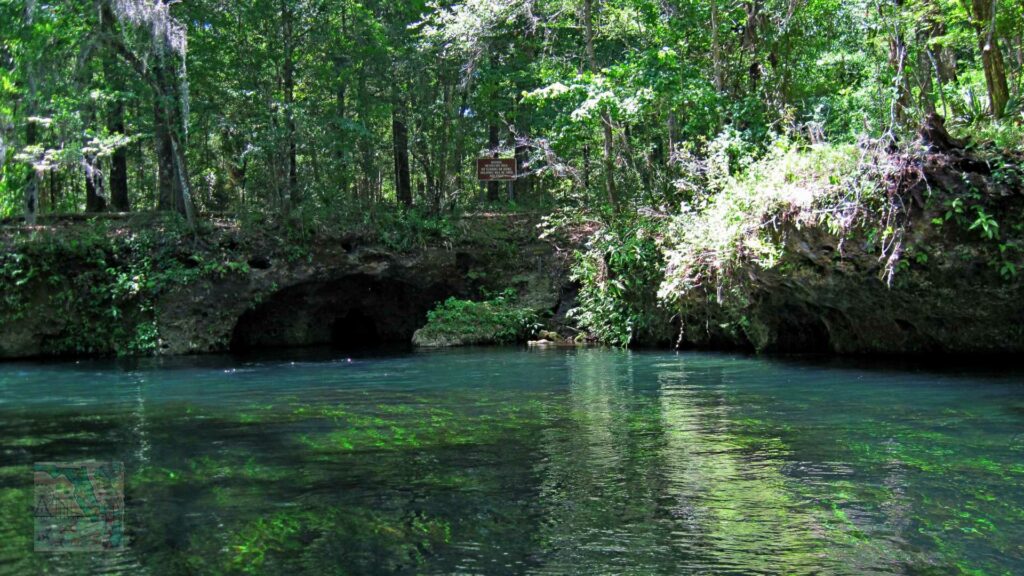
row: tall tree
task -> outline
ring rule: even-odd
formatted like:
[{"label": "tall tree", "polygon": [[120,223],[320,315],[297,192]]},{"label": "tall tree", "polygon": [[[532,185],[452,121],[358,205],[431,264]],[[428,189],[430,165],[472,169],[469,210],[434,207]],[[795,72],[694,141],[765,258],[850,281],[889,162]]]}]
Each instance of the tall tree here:
[{"label": "tall tree", "polygon": [[409,208],[413,203],[410,173],[408,128],[404,103],[400,101],[394,105],[392,123],[392,135],[394,150],[393,155],[395,163],[395,176],[396,196],[399,203]]},{"label": "tall tree", "polygon": [[157,162],[159,169],[159,207],[166,210],[172,209],[185,216],[190,225],[195,225],[196,216],[186,150],[188,129],[189,95],[185,66],[187,47],[187,29],[170,14],[171,0],[158,0],[154,3],[143,0],[101,0],[101,9],[104,19],[116,19],[145,33],[148,39],[136,52],[116,34],[106,34],[105,41],[150,87],[153,93],[154,127]]},{"label": "tall tree", "polygon": [[998,4],[997,0],[971,0],[971,9],[972,19],[978,38],[978,44],[981,54],[990,103],[991,114],[996,118],[1000,118],[1004,115],[1009,98],[1009,90],[1003,57],[997,33],[996,16]]},{"label": "tall tree", "polygon": [[[119,69],[116,51],[105,50],[103,56],[104,80],[113,92],[107,111],[107,129],[111,134],[124,136],[127,131],[125,115],[124,88],[123,75]],[[110,202],[115,211],[126,212],[130,210],[128,183],[128,152],[126,146],[118,146],[111,157],[109,181],[108,185]],[[100,23],[102,34],[112,38],[116,33],[116,23],[109,11],[100,10]]]},{"label": "tall tree", "polygon": [[[615,210],[618,206],[615,180],[614,137],[611,116],[607,106],[603,106],[600,116],[603,138],[603,156],[605,187],[608,203]],[[595,50],[594,4],[596,0],[584,0],[583,7],[586,58],[589,71],[593,74],[599,73]]]},{"label": "tall tree", "polygon": [[295,117],[295,30],[295,17],[292,5],[294,0],[281,0],[280,4],[283,52],[284,56],[282,79],[284,98],[284,106],[287,158],[287,177],[285,197],[288,208],[296,206],[301,202],[301,192],[299,188],[298,172],[297,131]]},{"label": "tall tree", "polygon": [[[37,144],[38,132],[36,117],[37,83],[35,62],[29,61],[26,65],[26,84],[27,82],[25,137],[26,147],[31,148]],[[39,205],[39,172],[33,164],[29,166],[25,184],[25,195],[24,206],[26,223],[35,224]],[[26,30],[31,31],[34,25],[35,13],[35,2],[27,2],[23,14]]]}]

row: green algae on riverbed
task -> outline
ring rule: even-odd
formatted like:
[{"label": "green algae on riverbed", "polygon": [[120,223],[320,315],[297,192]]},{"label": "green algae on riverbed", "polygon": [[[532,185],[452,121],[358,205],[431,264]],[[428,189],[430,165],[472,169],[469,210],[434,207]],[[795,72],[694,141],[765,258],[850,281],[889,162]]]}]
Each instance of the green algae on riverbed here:
[{"label": "green algae on riverbed", "polygon": [[[1015,574],[1024,570],[1023,418],[1011,408],[1024,398],[1020,377],[1006,373],[948,373],[819,366],[725,356],[627,353],[601,350],[530,352],[490,350],[357,359],[352,363],[320,358],[297,362],[249,363],[212,359],[127,368],[101,364],[0,367],[0,440],[5,458],[0,474],[0,573],[298,574],[455,573],[562,573]],[[131,544],[125,552],[72,557],[32,553],[32,461],[114,460],[126,462],[127,529]]]}]

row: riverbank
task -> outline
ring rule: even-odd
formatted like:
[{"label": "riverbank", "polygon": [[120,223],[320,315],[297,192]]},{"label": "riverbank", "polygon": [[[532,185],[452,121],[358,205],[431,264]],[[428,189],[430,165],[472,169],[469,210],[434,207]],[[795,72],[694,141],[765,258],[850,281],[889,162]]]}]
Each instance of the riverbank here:
[{"label": "riverbank", "polygon": [[592,234],[574,267],[574,277],[581,285],[578,318],[584,327],[618,344],[745,349],[778,353],[891,354],[1010,354],[1024,351],[1024,176],[1020,155],[989,147],[912,148],[894,153],[877,144],[805,146],[781,141],[760,158],[740,158],[737,169],[727,155],[716,163],[696,164],[692,176],[699,189],[684,200],[682,209],[625,218]]},{"label": "riverbank", "polygon": [[237,221],[212,220],[193,233],[174,218],[142,214],[123,221],[63,222],[46,226],[5,228],[0,273],[5,288],[0,306],[0,358],[124,355],[175,355],[319,345],[368,346],[410,342],[435,305],[451,297],[473,299],[511,289],[518,307],[538,315],[550,315],[558,310],[564,286],[564,261],[556,256],[550,246],[536,239],[536,220],[526,215],[472,215],[440,225],[377,226],[337,233],[310,231],[303,235],[290,228],[241,226]]},{"label": "riverbank", "polygon": [[738,172],[704,173],[701,193],[692,195],[682,211],[566,221],[520,214],[484,214],[445,219],[419,219],[399,212],[365,225],[321,230],[211,218],[194,231],[173,217],[154,215],[52,222],[35,227],[4,226],[0,259],[0,358],[123,355],[179,355],[332,344],[345,347],[405,343],[432,346],[521,342],[542,339],[638,346],[848,354],[1010,354],[1024,351],[1024,187],[1019,158],[984,149],[889,153],[861,146],[783,147]]}]

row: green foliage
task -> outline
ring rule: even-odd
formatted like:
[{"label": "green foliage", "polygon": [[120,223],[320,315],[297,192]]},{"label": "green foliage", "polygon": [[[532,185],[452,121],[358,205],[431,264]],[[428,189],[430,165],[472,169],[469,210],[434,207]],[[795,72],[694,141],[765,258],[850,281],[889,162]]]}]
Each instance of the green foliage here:
[{"label": "green foliage", "polygon": [[986,239],[991,240],[998,239],[999,235],[999,225],[994,218],[985,212],[984,208],[980,207],[976,207],[976,211],[977,217],[968,229],[972,231],[977,230]]},{"label": "green foliage", "polygon": [[[189,187],[199,212],[234,215],[247,236],[272,235],[289,262],[309,261],[324,238],[406,252],[468,240],[501,245],[503,238],[476,238],[458,217],[539,208],[566,213],[601,230],[576,258],[576,278],[583,288],[577,320],[602,341],[624,346],[662,338],[665,322],[657,302],[676,304],[688,295],[743,303],[741,270],[746,266],[777,267],[787,255],[779,231],[785,226],[819,226],[842,237],[854,233],[879,255],[888,281],[899,267],[931,265],[928,245],[903,261],[905,209],[881,191],[889,172],[879,146],[854,146],[883,139],[913,150],[920,120],[932,110],[941,112],[954,136],[970,136],[969,150],[989,160],[995,181],[1012,189],[1022,180],[1016,163],[995,160],[1004,152],[1024,149],[1021,61],[1010,56],[1011,40],[1024,35],[1021,6],[998,3],[989,22],[979,22],[980,3],[923,0],[867,5],[831,0],[802,2],[651,2],[647,0],[394,2],[349,0],[237,4],[220,0],[158,3],[71,0],[55,3],[0,3],[0,217],[22,214],[29,181],[38,183],[40,215],[83,210],[86,173],[111,179],[115,154],[125,153],[133,207],[170,209],[156,191]],[[177,232],[163,229],[137,246],[97,247],[102,256],[74,256],[83,278],[62,278],[51,291],[110,285],[92,300],[107,303],[90,317],[152,316],[143,294],[214,275],[245,273],[245,265],[221,253],[159,254]],[[1011,221],[982,199],[966,197],[955,219],[967,238],[986,242],[988,263],[1005,278],[1015,279],[1018,254]],[[72,336],[60,349],[150,349],[158,339],[152,329],[122,334],[115,329]],[[508,199],[504,188],[479,185],[472,160],[483,155],[518,159],[523,174]],[[984,68],[981,47],[1003,50],[1009,101],[997,119],[999,72]],[[44,283],[58,272],[11,260],[3,264],[9,282]],[[169,166],[145,144],[169,130],[178,136],[160,141],[182,147]],[[18,291],[4,297],[12,319],[25,304]],[[399,197],[405,170],[412,198]],[[75,296],[55,303],[81,307]],[[166,180],[169,170],[192,178]]]},{"label": "green foliage", "polygon": [[[840,251],[845,242],[861,243],[858,250],[879,255],[882,279],[891,284],[900,272],[933,266],[932,248],[941,253],[941,237],[935,239],[936,245],[908,245],[904,201],[890,187],[904,168],[877,148],[851,145],[799,145],[782,136],[763,153],[748,145],[736,131],[727,131],[708,145],[712,153],[705,163],[696,162],[686,183],[693,186],[679,214],[655,217],[623,216],[613,225],[602,225],[590,235],[586,249],[576,255],[572,278],[580,284],[579,306],[572,318],[602,342],[623,346],[642,344],[666,332],[665,309],[676,311],[685,319],[692,307],[721,309],[723,316],[715,320],[717,327],[729,332],[757,330],[746,316],[754,287],[750,277],[758,270],[778,269],[784,275],[799,258],[786,238],[804,228],[816,228],[840,239]],[[1009,236],[994,214],[998,208],[976,190],[965,192],[960,189],[943,193],[949,203],[935,225],[955,221],[971,251],[1008,282],[1016,281],[1020,259],[1017,237],[1020,223]],[[992,159],[993,182],[1013,186],[1017,180],[1016,167]],[[594,227],[583,218],[550,219],[556,227]],[[973,190],[968,179],[963,188]],[[814,245],[803,249],[814,253]]]},{"label": "green foliage", "polygon": [[[981,257],[986,259],[989,267],[998,273],[1003,280],[1009,283],[1017,280],[1019,260],[1022,254],[1018,241],[1012,238],[1005,238],[1008,234],[1002,230],[1000,224],[988,210],[986,198],[972,185],[965,181],[970,190],[967,194],[950,199],[945,203],[943,216],[933,220],[932,224],[939,227],[949,223],[955,224],[955,228],[966,234],[973,240],[981,240]],[[1017,222],[1008,229],[1009,235],[1018,236],[1024,229],[1024,222]],[[993,178],[997,183],[1002,179],[1001,172],[1007,168],[998,165],[993,172]]]},{"label": "green foliage", "polygon": [[518,296],[514,290],[509,289],[484,301],[473,301],[450,298],[428,313],[428,323],[416,336],[418,341],[426,343],[474,345],[472,344],[506,344],[521,342],[535,334],[540,327],[540,318],[536,311],[518,305]]},{"label": "green foliage", "polygon": [[1001,152],[1013,152],[1024,153],[1024,110],[1017,114],[1019,119],[999,122],[994,122],[984,119],[956,127],[953,132],[956,136],[965,138],[972,149],[989,148]]},{"label": "green foliage", "polygon": [[[850,214],[873,201],[873,190],[857,180],[862,152],[854,145],[821,145],[802,148],[783,138],[778,140],[763,158],[756,161],[748,155],[737,160],[725,155],[721,167],[714,171],[709,179],[709,192],[697,195],[671,223],[664,241],[666,264],[664,281],[659,292],[667,301],[676,301],[699,289],[722,299],[738,280],[744,266],[775,267],[782,259],[784,251],[779,232],[782,225],[795,220],[798,225],[821,225],[836,233],[844,233],[852,224]],[[748,168],[737,173],[730,167],[737,164]],[[851,197],[858,199],[853,205],[846,200]]]},{"label": "green foliage", "polygon": [[[442,220],[425,218],[455,211],[494,208],[473,174],[473,159],[482,155],[518,156],[527,175],[515,188],[513,207],[598,207],[609,202],[605,183],[616,184],[619,207],[679,205],[678,182],[689,175],[683,158],[693,156],[717,170],[728,157],[730,173],[744,168],[736,162],[772,147],[772,134],[840,144],[890,133],[912,141],[918,120],[933,106],[949,119],[952,130],[1004,148],[1021,147],[1020,60],[1010,57],[1011,40],[1023,34],[1019,5],[998,5],[992,31],[1005,56],[1011,98],[1003,119],[993,120],[972,5],[948,0],[911,0],[869,8],[835,0],[802,3],[591,1],[592,22],[583,23],[583,3],[558,0],[506,3],[484,0],[437,3],[367,1],[257,3],[242,7],[220,0],[165,4],[71,0],[58,3],[3,4],[0,14],[0,217],[21,214],[30,166],[44,176],[41,213],[78,212],[84,204],[82,180],[86,171],[110,172],[115,151],[127,152],[133,207],[150,208],[158,205],[158,161],[143,143],[158,135],[156,118],[140,111],[171,98],[183,117],[180,138],[195,203],[201,211],[227,211],[297,226],[302,240],[325,228],[352,230],[343,224],[366,224],[391,248],[416,247],[448,235]],[[188,38],[187,67],[162,72],[181,86],[161,86],[149,64],[158,45],[176,62]],[[397,200],[396,168],[407,162],[415,211],[390,213]],[[121,102],[138,102],[120,118],[115,111]],[[113,8],[113,20],[100,18],[103,6]],[[96,44],[101,35],[121,44]],[[403,128],[408,142],[394,141]]]},{"label": "green foliage", "polygon": [[415,210],[381,210],[363,220],[363,229],[374,235],[382,245],[397,250],[419,249],[432,245],[449,244],[458,238],[458,230],[454,223],[454,218],[447,216],[434,217]]},{"label": "green foliage", "polygon": [[[582,21],[583,2],[471,0],[439,3],[366,1],[256,3],[242,7],[220,0],[152,5],[71,0],[58,3],[4,3],[0,16],[0,217],[21,213],[28,165],[46,177],[43,212],[78,211],[84,206],[81,183],[86,168],[109,172],[114,151],[128,151],[133,206],[156,207],[157,158],[141,144],[158,134],[150,105],[171,98],[183,116],[182,138],[195,202],[201,211],[257,212],[306,226],[329,225],[339,212],[365,213],[397,202],[396,168],[408,160],[414,204],[424,215],[490,206],[473,175],[473,159],[483,154],[518,155],[529,177],[515,191],[517,206],[608,203],[603,184],[616,183],[621,202],[676,203],[674,183],[687,172],[678,161],[683,149],[705,160],[723,152],[720,137],[764,150],[774,133],[806,136],[813,142],[850,142],[893,132],[909,142],[923,113],[933,107],[949,119],[952,129],[1007,148],[1021,146],[1020,60],[1011,57],[1012,40],[1023,33],[1019,6],[999,4],[991,31],[1004,54],[1010,97],[1004,119],[993,121],[972,4],[945,0],[912,0],[869,7],[833,0],[800,3],[592,1],[590,25]],[[188,38],[187,69],[166,71],[181,87],[160,86],[148,65],[157,45],[178,60]],[[398,230],[383,239],[398,246],[422,242],[414,224],[397,217]],[[124,116],[125,128],[110,128],[117,102],[139,102]],[[408,132],[404,151],[393,139],[399,126]],[[114,21],[103,20],[97,7],[112,6]],[[122,42],[116,45],[95,44],[100,34]],[[746,152],[727,149],[735,161]]]},{"label": "green foliage", "polygon": [[329,237],[347,236],[358,239],[362,242],[397,251],[409,251],[434,246],[448,245],[460,239],[462,231],[456,224],[459,215],[455,213],[431,214],[417,208],[406,208],[390,205],[370,205],[339,201],[326,210],[307,206],[292,213],[288,221],[282,222],[271,213],[264,211],[247,211],[241,215],[240,221],[243,234],[254,236],[263,235],[269,232],[282,234],[296,254],[297,259],[301,259],[303,249],[311,247],[313,243]]},{"label": "green foliage", "polygon": [[591,236],[584,250],[577,251],[571,279],[580,285],[577,307],[571,313],[571,318],[600,341],[610,345],[623,347],[640,344],[656,344],[668,334],[666,312],[659,305],[657,292],[664,270],[664,259],[657,240],[660,230],[659,222],[640,219],[633,222],[617,222]]},{"label": "green foliage", "polygon": [[71,231],[45,232],[17,239],[12,247],[0,255],[0,285],[5,287],[0,304],[0,318],[4,323],[45,322],[61,327],[45,343],[47,353],[59,355],[97,354],[142,355],[154,353],[160,343],[155,314],[155,303],[158,296],[172,289],[193,284],[203,279],[249,273],[248,262],[232,260],[226,253],[217,257],[189,250],[195,239],[181,220],[173,218],[129,232],[98,221]]}]

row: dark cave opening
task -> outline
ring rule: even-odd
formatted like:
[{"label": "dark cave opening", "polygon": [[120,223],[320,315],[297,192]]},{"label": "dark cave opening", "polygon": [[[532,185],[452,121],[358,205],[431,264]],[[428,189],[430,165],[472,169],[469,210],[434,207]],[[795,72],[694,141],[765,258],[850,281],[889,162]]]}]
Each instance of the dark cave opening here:
[{"label": "dark cave opening", "polygon": [[361,310],[356,309],[350,312],[343,317],[336,320],[331,327],[331,345],[337,348],[346,349],[372,348],[386,344],[378,330],[376,321]]},{"label": "dark cave opening", "polygon": [[404,280],[363,275],[352,275],[336,279],[304,283],[285,288],[271,295],[239,318],[232,334],[230,349],[234,352],[273,349],[330,346],[341,349],[367,349],[409,345],[415,331],[425,325],[427,312],[438,302],[459,292],[447,284],[415,285]]},{"label": "dark cave opening", "polygon": [[805,309],[792,307],[783,310],[779,316],[775,342],[767,351],[779,353],[829,353],[832,348],[831,335],[827,324],[821,317]]}]

